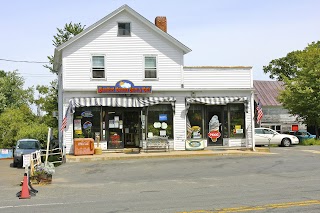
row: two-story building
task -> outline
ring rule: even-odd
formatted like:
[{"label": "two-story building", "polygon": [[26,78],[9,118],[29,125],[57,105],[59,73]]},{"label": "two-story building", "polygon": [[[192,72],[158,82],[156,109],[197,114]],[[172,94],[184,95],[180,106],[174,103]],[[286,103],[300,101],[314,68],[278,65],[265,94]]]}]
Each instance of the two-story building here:
[{"label": "two-story building", "polygon": [[280,93],[284,88],[284,83],[280,81],[268,81],[254,80],[253,83],[255,91],[255,101],[260,103],[263,109],[263,117],[260,123],[255,125],[258,127],[259,126],[273,129],[280,133],[287,133],[290,131],[304,130],[307,128],[306,126],[298,116],[290,114],[287,109],[283,108],[282,104],[278,101],[278,97]]},{"label": "two-story building", "polygon": [[[55,49],[54,62],[54,69],[58,70],[59,92],[59,125],[64,127],[60,133],[59,137],[67,154],[73,154],[73,139],[79,137],[100,138],[102,149],[109,150],[137,147],[144,148],[146,139],[156,137],[165,137],[169,139],[171,149],[178,150],[185,150],[187,143],[189,147],[202,145],[206,147],[212,145],[252,147],[254,143],[253,138],[254,118],[254,100],[252,70],[250,66],[199,66],[189,67],[184,66],[184,55],[190,52],[189,48],[167,33],[167,22],[166,17],[156,17],[154,24],[128,6],[124,5],[92,25],[79,34]],[[192,140],[200,141],[202,143],[192,143]]]}]

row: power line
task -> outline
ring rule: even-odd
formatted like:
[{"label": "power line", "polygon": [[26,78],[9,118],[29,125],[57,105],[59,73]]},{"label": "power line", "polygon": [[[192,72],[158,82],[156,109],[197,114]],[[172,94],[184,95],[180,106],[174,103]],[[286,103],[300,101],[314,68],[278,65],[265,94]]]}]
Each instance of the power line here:
[{"label": "power line", "polygon": [[51,62],[45,62],[35,61],[31,61],[17,60],[3,59],[0,58],[0,61],[14,62],[19,63],[46,63],[47,64]]}]

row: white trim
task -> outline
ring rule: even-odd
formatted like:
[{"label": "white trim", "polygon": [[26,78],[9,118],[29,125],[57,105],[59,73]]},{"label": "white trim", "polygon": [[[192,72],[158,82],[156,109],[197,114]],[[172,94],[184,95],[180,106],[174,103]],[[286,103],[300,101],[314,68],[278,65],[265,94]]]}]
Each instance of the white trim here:
[{"label": "white trim", "polygon": [[[132,35],[132,23],[130,22],[124,22],[120,21],[122,22],[117,22],[117,37],[131,37]],[[119,35],[119,24],[126,24],[129,23],[130,25],[130,32],[129,30],[130,34],[128,35]]]},{"label": "white trim", "polygon": [[[209,88],[188,88],[167,89],[166,88],[162,89],[156,89],[152,88],[152,91],[155,92],[183,92],[202,91],[236,91],[234,92],[243,91],[254,91],[254,89],[250,88],[232,88],[228,89],[228,88],[221,89],[217,88],[213,89]],[[69,88],[62,90],[65,92],[66,92],[81,91],[79,92],[85,91],[89,92],[96,91],[97,88],[96,87],[91,89],[85,88]],[[145,81],[153,81],[149,79],[148,79]],[[93,80],[97,80],[99,79],[95,79]]]},{"label": "white trim", "polygon": [[[107,79],[106,64],[106,56],[105,54],[93,53],[94,54],[90,54],[90,79],[93,80],[105,80]],[[94,56],[103,56],[104,58],[104,78],[94,78],[93,75],[93,60],[92,60]]]},{"label": "white trim", "polygon": [[[159,71],[158,60],[158,55],[154,54],[144,54],[143,57],[143,78],[144,76],[143,80],[159,80],[159,74],[158,69]],[[146,78],[145,71],[146,69],[145,64],[146,60],[145,62],[146,57],[154,57],[156,61],[156,78]]]},{"label": "white trim", "polygon": [[80,33],[61,45],[57,47],[56,48],[57,51],[60,51],[85,35],[98,27],[118,14],[123,11],[127,12],[139,20],[143,23],[148,26],[154,31],[159,34],[172,43],[176,46],[183,50],[185,54],[191,52],[191,49],[186,46],[167,33],[166,33],[157,27],[151,22],[134,10],[127,5],[125,4],[111,13],[106,16],[87,28],[85,29]]}]

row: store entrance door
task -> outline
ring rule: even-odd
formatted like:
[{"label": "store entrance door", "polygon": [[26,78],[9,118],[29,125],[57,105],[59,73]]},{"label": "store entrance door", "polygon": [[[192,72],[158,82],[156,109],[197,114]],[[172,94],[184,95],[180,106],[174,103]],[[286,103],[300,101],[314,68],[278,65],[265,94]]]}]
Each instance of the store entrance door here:
[{"label": "store entrance door", "polygon": [[213,130],[212,128],[210,131],[210,126],[209,124],[210,120],[214,117],[213,121],[214,120],[218,122],[215,122],[214,128],[215,131],[219,131],[220,135],[220,137],[216,139],[211,139],[207,134],[207,138],[208,146],[222,146],[223,136],[223,115],[223,107],[219,106],[211,106],[207,108],[207,127],[208,133]]},{"label": "store entrance door", "polygon": [[124,129],[123,127],[124,137],[124,148],[132,148],[139,147],[140,142],[141,128],[140,109],[138,110],[127,110],[123,112],[123,121]]}]

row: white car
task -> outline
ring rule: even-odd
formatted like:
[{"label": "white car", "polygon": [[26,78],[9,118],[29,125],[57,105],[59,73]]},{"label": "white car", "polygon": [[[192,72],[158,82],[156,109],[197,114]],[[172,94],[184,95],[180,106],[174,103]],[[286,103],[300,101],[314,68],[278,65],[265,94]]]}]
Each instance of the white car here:
[{"label": "white car", "polygon": [[255,144],[258,145],[267,145],[271,144],[275,145],[279,145],[283,146],[288,147],[291,145],[297,144],[299,143],[299,139],[295,136],[287,134],[281,134],[279,133],[274,130],[267,128],[255,128]]}]

